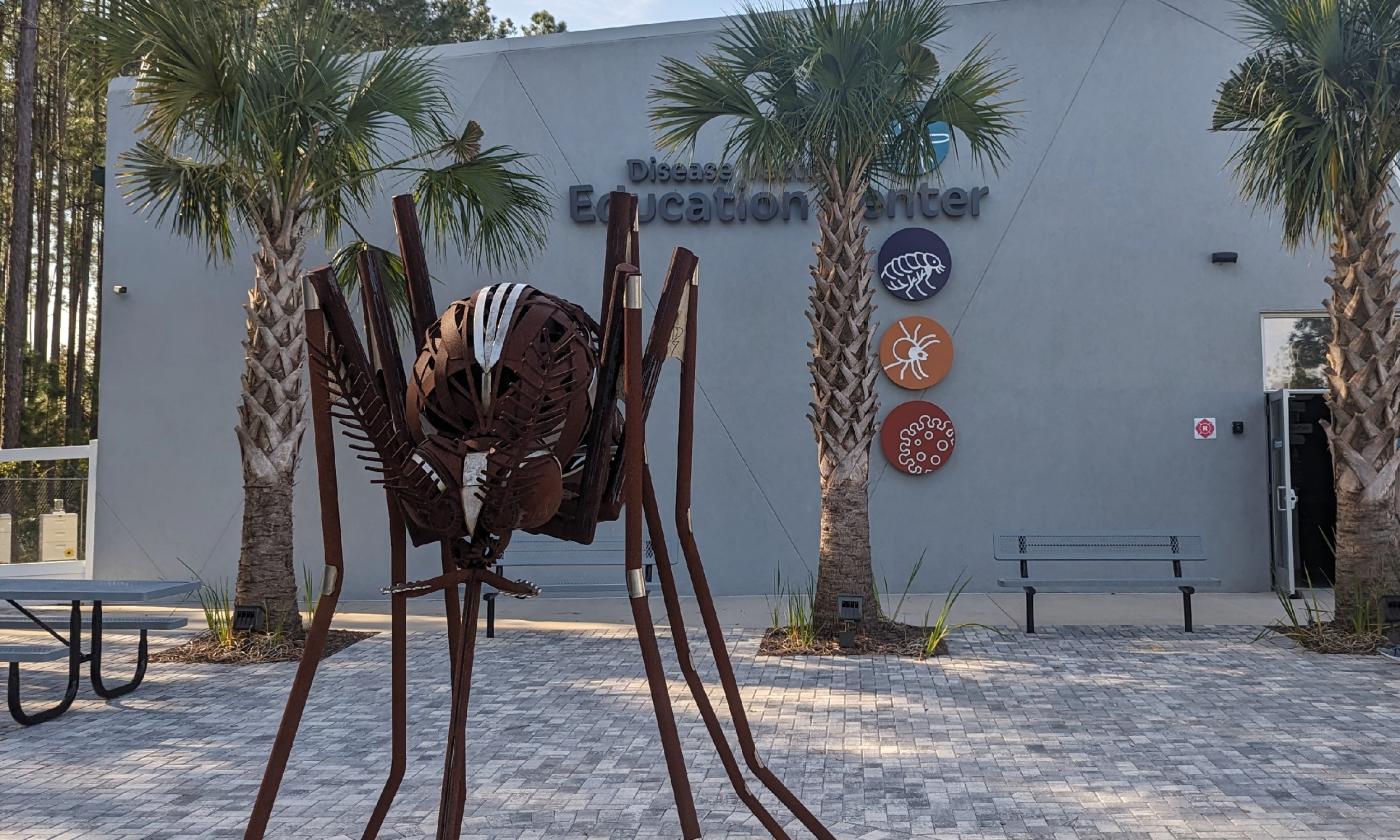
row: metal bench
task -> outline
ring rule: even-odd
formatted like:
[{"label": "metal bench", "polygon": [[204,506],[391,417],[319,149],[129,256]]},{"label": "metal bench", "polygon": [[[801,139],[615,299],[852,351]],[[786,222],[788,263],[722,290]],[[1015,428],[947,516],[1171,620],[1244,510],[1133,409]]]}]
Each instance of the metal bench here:
[{"label": "metal bench", "polygon": [[[524,540],[517,539],[512,542],[505,555],[509,562],[497,563],[493,568],[496,573],[508,578],[510,569],[604,569],[616,571],[615,580],[572,581],[546,584],[540,588],[552,595],[562,593],[606,594],[627,591],[624,560],[571,560],[533,559],[538,555],[560,554],[570,557],[593,553],[621,556],[625,549],[625,540],[599,540],[588,546],[569,544],[550,539]],[[495,638],[494,624],[497,598],[501,593],[495,590],[482,593],[482,599],[486,605],[486,638]],[[649,541],[645,544],[644,575],[648,590],[653,578],[654,554]],[[518,562],[510,558],[521,557]]]},{"label": "metal bench", "polygon": [[[1191,596],[1199,589],[1214,589],[1220,586],[1220,579],[1182,576],[1182,563],[1207,560],[1201,536],[1176,533],[1121,533],[1053,534],[1026,532],[994,535],[994,556],[997,561],[1019,563],[1019,577],[998,579],[998,587],[1024,590],[1026,609],[1026,631],[1034,634],[1034,597],[1037,592],[1167,592],[1178,590],[1182,593],[1185,632],[1193,632]],[[1030,562],[1086,562],[1171,563],[1172,576],[1152,578],[1077,578],[1031,577],[1029,567]]]},{"label": "metal bench", "polygon": [[24,712],[21,702],[19,664],[57,661],[71,657],[67,646],[57,645],[7,644],[0,646],[0,662],[8,662],[8,679],[7,702],[12,716],[23,725],[32,725],[52,719],[62,714],[69,708],[76,697],[79,681],[74,670],[70,669],[64,696],[58,705],[33,714]]}]

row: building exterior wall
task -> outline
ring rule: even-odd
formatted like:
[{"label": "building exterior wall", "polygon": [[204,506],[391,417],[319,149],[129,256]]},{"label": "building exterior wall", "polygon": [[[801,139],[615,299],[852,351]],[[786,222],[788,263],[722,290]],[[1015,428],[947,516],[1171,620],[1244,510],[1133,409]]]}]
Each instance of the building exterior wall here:
[{"label": "building exterior wall", "polygon": [[[1258,318],[1262,311],[1316,309],[1325,292],[1323,251],[1283,252],[1276,219],[1240,203],[1226,167],[1233,140],[1207,131],[1215,86],[1245,53],[1224,4],[1208,0],[1004,0],[957,4],[943,54],[958,57],[984,35],[1018,72],[1023,126],[1004,172],[982,173],[956,156],[944,163],[943,186],[988,186],[977,215],[927,221],[951,247],[954,266],[947,288],[928,301],[911,304],[877,291],[877,333],[905,313],[933,317],[953,331],[957,358],[948,377],[925,396],[948,411],[959,429],[956,454],[942,471],[916,479],[889,468],[877,450],[872,459],[872,531],[877,575],[900,584],[923,553],[915,590],[940,591],[965,570],[977,591],[996,587],[990,535],[997,529],[1112,530],[1171,527],[1205,534],[1213,573],[1232,591],[1269,588],[1266,452]],[[202,253],[131,211],[115,189],[108,190],[96,574],[103,577],[184,575],[183,562],[211,580],[234,578],[242,483],[233,426],[241,359],[241,302],[252,279],[249,260],[210,266]],[[799,583],[815,571],[818,501],[813,437],[805,415],[809,400],[806,301],[813,220],[649,223],[642,228],[643,269],[654,300],[671,246],[684,244],[702,259],[695,521],[713,586],[721,594],[769,592],[777,572]],[[662,56],[693,57],[712,43],[719,21],[699,21],[446,47],[436,51],[461,113],[482,123],[488,140],[531,152],[558,195],[547,251],[525,270],[490,278],[451,255],[431,258],[441,305],[495,279],[524,279],[597,310],[604,226],[571,221],[567,188],[591,183],[596,197],[626,180],[625,160],[654,156],[645,98]],[[371,596],[388,581],[382,497],[343,450],[341,477],[350,596]],[[669,510],[675,382],[666,376],[650,426],[650,454]],[[317,504],[308,439],[296,503],[298,565],[319,566]],[[123,81],[112,90],[108,171],[116,172],[137,120]],[[387,193],[361,229],[382,245],[394,243]],[[1191,421],[1213,415],[1223,428],[1217,441],[1193,441]],[[913,394],[881,381],[881,416]],[[874,221],[872,249],[898,228],[924,221]],[[426,551],[412,554],[410,574],[428,575],[438,561]],[[695,161],[717,161],[720,137],[705,136]],[[1235,266],[1212,266],[1208,255],[1221,249],[1240,252]]]}]

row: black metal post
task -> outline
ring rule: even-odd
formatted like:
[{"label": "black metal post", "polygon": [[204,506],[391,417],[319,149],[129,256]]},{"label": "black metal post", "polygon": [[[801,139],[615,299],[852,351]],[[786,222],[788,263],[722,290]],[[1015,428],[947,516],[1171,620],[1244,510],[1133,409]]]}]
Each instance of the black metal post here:
[{"label": "black metal post", "polygon": [[148,655],[148,643],[147,630],[141,627],[135,674],[132,680],[119,686],[108,687],[104,684],[101,673],[103,643],[102,602],[95,600],[92,605],[91,620],[91,637],[89,663],[89,676],[94,691],[99,697],[110,700],[132,692],[141,684],[147,667]]},{"label": "black metal post", "polygon": [[81,625],[80,601],[72,601],[70,616],[70,633],[68,641],[69,661],[68,682],[62,699],[56,706],[31,714],[24,712],[21,703],[19,662],[9,662],[9,678],[7,696],[8,707],[11,715],[20,725],[31,726],[53,719],[64,713],[71,705],[77,694],[82,657],[80,641]]}]

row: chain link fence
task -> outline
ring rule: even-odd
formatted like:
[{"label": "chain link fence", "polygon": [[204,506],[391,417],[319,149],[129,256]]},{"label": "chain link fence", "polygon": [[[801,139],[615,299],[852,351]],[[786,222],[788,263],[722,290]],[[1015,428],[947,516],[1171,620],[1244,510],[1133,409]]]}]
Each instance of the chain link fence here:
[{"label": "chain link fence", "polygon": [[42,562],[87,562],[91,466],[92,447],[57,447],[48,452],[41,448],[24,450],[0,451],[0,567]]}]

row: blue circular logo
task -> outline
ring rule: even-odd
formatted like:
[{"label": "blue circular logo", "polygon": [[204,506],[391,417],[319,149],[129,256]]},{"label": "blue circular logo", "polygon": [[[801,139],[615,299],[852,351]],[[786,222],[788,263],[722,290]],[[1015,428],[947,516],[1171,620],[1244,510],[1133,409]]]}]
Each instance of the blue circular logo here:
[{"label": "blue circular logo", "polygon": [[951,274],[951,256],[947,244],[936,234],[928,229],[911,227],[898,230],[886,240],[878,252],[877,269],[880,281],[890,293],[905,300],[917,301],[929,298],[946,286]]},{"label": "blue circular logo", "polygon": [[928,135],[933,145],[935,156],[935,165],[939,166],[945,159],[951,147],[952,132],[948,123],[944,121],[936,121],[929,124],[927,128]]}]

